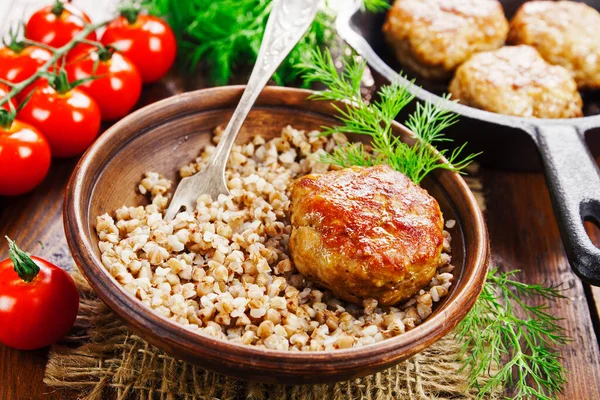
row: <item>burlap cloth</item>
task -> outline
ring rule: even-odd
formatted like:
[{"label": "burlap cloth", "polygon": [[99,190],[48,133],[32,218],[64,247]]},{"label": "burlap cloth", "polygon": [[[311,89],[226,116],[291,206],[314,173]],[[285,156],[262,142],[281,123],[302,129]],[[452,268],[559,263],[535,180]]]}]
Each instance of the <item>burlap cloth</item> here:
[{"label": "burlap cloth", "polygon": [[[273,385],[245,382],[213,373],[196,366],[175,359],[151,345],[130,331],[93,292],[80,274],[74,273],[81,295],[80,311],[75,328],[64,344],[53,347],[50,352],[44,382],[52,388],[70,390],[79,398],[92,400],[105,399],[166,399],[170,400],[181,399],[307,399],[323,400],[334,399],[475,399],[477,391],[466,387],[467,371],[460,371],[459,344],[450,334],[414,357],[380,373],[352,381],[323,385],[301,385],[295,386]],[[480,205],[484,206],[480,180],[476,178],[468,178],[468,183],[478,198]]]}]

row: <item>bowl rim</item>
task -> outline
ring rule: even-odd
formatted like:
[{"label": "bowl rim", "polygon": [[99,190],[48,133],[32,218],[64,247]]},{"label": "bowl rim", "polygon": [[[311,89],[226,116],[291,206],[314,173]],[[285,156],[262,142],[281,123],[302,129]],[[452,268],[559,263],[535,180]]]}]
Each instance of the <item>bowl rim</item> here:
[{"label": "bowl rim", "polygon": [[[79,201],[82,195],[82,183],[88,176],[92,176],[94,159],[98,157],[105,145],[118,135],[122,128],[150,113],[158,113],[167,105],[190,98],[213,95],[219,92],[240,95],[245,86],[237,85],[204,89],[178,94],[151,104],[136,111],[115,124],[104,132],[86,152],[75,167],[66,189],[63,211],[63,219],[66,238],[75,263],[93,288],[102,288],[95,293],[118,315],[126,319],[121,313],[134,314],[143,319],[146,325],[159,323],[166,334],[163,339],[178,337],[182,345],[189,347],[200,346],[216,355],[225,352],[248,364],[262,365],[275,363],[278,369],[285,369],[281,364],[282,358],[293,361],[306,363],[301,365],[320,364],[324,362],[344,368],[350,359],[354,362],[400,351],[404,352],[416,349],[413,354],[423,349],[428,338],[440,339],[456,326],[468,313],[483,288],[489,260],[489,241],[483,215],[472,192],[459,174],[446,170],[438,173],[453,175],[453,181],[458,184],[475,219],[467,223],[474,224],[477,240],[473,273],[463,276],[464,284],[456,287],[456,299],[452,302],[448,302],[441,311],[429,317],[417,327],[400,335],[372,344],[355,348],[304,352],[264,349],[210,337],[190,330],[149,308],[130,294],[115,280],[101,263],[92,262],[95,258],[92,240],[85,235],[87,205]],[[267,86],[262,94],[312,95],[312,90]],[[115,297],[117,304],[104,293],[116,290],[122,295]],[[394,128],[410,133],[409,129],[394,121]],[[455,322],[448,321],[452,316]]]}]

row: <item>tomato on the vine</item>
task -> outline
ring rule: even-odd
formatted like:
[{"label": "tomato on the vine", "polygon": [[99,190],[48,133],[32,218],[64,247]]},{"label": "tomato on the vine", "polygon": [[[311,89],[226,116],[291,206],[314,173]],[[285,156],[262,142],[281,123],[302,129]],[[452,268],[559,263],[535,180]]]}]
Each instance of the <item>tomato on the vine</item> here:
[{"label": "tomato on the vine", "polygon": [[[82,11],[71,4],[57,0],[53,5],[47,6],[40,9],[33,14],[28,21],[25,27],[25,38],[42,43],[57,48],[64,46],[75,36],[84,29],[86,23],[91,23],[90,18]],[[90,40],[96,40],[96,36],[95,32],[91,32],[86,38]]]},{"label": "tomato on the vine", "polygon": [[52,58],[52,53],[48,50],[35,46],[29,46],[21,48],[19,44],[14,44],[14,47],[9,46],[0,48],[0,78],[13,83],[19,83],[29,78],[36,73],[39,68]]},{"label": "tomato on the vine", "polygon": [[[30,191],[43,181],[49,169],[51,158],[50,148],[47,141],[36,128],[15,119],[18,108],[9,106],[13,99],[11,99],[0,107],[0,196],[7,195],[19,195]],[[10,90],[8,86],[0,83],[0,100],[5,99]]]},{"label": "tomato on the vine", "polygon": [[16,196],[31,191],[43,181],[50,167],[51,155],[49,144],[41,133],[31,125],[16,120],[11,122],[9,126],[0,127],[0,195]]},{"label": "tomato on the vine", "polygon": [[100,108],[102,120],[113,120],[125,116],[136,104],[141,94],[142,80],[139,72],[136,66],[124,56],[110,47],[98,50],[86,50],[78,56],[74,56],[74,61],[64,66],[70,81],[80,80],[93,76],[100,77],[77,86],[95,99]]},{"label": "tomato on the vine", "polygon": [[176,41],[174,33],[166,22],[154,16],[138,14],[135,10],[123,10],[121,16],[108,24],[100,42],[107,46],[112,46],[122,53],[138,67],[144,83],[149,83],[158,81],[165,75],[171,67],[176,57]]},{"label": "tomato on the vine", "polygon": [[26,350],[38,349],[55,343],[67,334],[74,324],[79,306],[79,297],[77,289],[73,280],[67,272],[55,265],[41,258],[29,255],[21,250],[9,238],[9,250],[10,258],[0,262],[0,342],[17,349]]},{"label": "tomato on the vine", "polygon": [[99,132],[101,123],[100,109],[94,99],[80,89],[74,88],[69,83],[63,70],[55,76],[52,83],[45,79],[38,81],[27,103],[17,114],[20,119],[38,128],[49,141],[53,156],[58,157],[70,157],[82,154],[95,139]]}]

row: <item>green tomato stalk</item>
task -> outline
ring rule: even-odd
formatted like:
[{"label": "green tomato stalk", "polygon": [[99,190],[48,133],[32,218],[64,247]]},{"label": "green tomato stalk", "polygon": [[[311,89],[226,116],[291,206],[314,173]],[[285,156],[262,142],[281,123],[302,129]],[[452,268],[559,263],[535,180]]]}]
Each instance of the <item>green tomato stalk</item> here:
[{"label": "green tomato stalk", "polygon": [[52,12],[56,17],[60,17],[64,11],[64,4],[62,1],[58,0],[56,0],[52,7],[51,13]]},{"label": "green tomato stalk", "polygon": [[15,271],[22,280],[27,283],[32,281],[38,274],[40,270],[39,266],[32,260],[29,254],[23,251],[17,246],[15,242],[11,240],[7,235],[5,237],[9,244],[9,256],[13,263]]}]

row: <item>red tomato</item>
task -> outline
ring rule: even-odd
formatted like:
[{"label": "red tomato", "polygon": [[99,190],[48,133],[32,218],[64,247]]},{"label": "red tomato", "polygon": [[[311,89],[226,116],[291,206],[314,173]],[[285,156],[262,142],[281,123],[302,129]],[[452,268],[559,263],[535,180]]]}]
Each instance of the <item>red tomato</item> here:
[{"label": "red tomato", "polygon": [[166,74],[174,62],[176,54],[176,41],[173,32],[167,23],[157,17],[146,15],[138,15],[136,22],[130,24],[126,18],[121,16],[108,24],[100,41],[105,45],[111,45],[122,53],[138,67],[144,83],[156,82]]},{"label": "red tomato", "polygon": [[[44,7],[35,12],[28,21],[25,27],[25,37],[31,40],[43,43],[56,48],[61,47],[68,43],[75,35],[83,30],[86,22],[91,23],[90,18],[84,13],[73,5],[57,0],[54,5]],[[91,32],[86,38],[90,40],[96,40],[96,36],[95,32]]]},{"label": "red tomato", "polygon": [[[37,129],[28,124],[15,120],[9,128],[0,128],[0,195],[20,195],[33,189],[43,181],[50,167],[51,158],[50,145]],[[0,297],[3,292],[0,288]]]},{"label": "red tomato", "polygon": [[[41,348],[55,343],[69,332],[75,321],[79,305],[79,295],[74,282],[67,272],[43,259],[36,257],[30,257],[25,253],[21,251],[11,242],[10,249],[11,253],[16,252],[20,261],[15,273],[15,266],[10,258],[0,262],[0,342],[12,347],[23,350],[29,350]],[[21,275],[32,281],[22,280]]]},{"label": "red tomato", "polygon": [[36,86],[27,104],[19,111],[18,116],[22,121],[27,122],[39,129],[49,141],[53,156],[59,157],[70,157],[82,154],[94,140],[99,133],[101,121],[100,110],[95,101],[87,94],[76,88],[64,93],[59,93],[45,80],[41,80]]},{"label": "red tomato", "polygon": [[[0,99],[3,99],[10,91],[11,90],[7,85],[0,83]],[[10,101],[4,104],[3,104],[2,108],[3,108],[8,111],[12,110],[11,109],[8,103],[12,103],[14,109],[16,109],[16,106],[12,98]]]},{"label": "red tomato", "polygon": [[85,53],[65,67],[70,82],[89,77],[93,75],[100,76],[100,78],[77,86],[95,99],[100,108],[102,120],[113,120],[125,116],[136,104],[140,96],[142,85],[141,77],[136,66],[124,56],[118,53],[110,54],[110,50],[97,52]]},{"label": "red tomato", "polygon": [[0,78],[14,83],[18,83],[30,77],[44,64],[52,57],[52,53],[45,49],[35,46],[29,46],[18,52],[14,51],[8,47],[0,48]]}]

